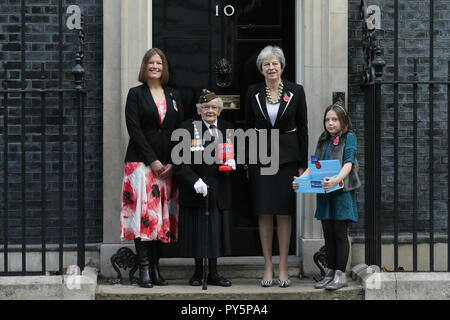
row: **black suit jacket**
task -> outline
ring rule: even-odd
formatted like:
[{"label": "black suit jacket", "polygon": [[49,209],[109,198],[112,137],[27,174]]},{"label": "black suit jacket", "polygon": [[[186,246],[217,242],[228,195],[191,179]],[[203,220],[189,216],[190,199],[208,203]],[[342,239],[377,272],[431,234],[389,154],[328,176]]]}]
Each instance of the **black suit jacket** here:
[{"label": "black suit jacket", "polygon": [[163,85],[167,106],[167,112],[161,125],[157,107],[147,84],[143,84],[139,86],[131,88],[128,93],[125,110],[126,124],[130,138],[125,158],[125,162],[143,162],[149,166],[153,161],[158,160],[165,164],[170,163],[170,155],[172,146],[171,139],[171,135],[173,130],[179,127],[183,119],[183,108],[181,99],[179,93],[174,89]]},{"label": "black suit jacket", "polygon": [[[229,210],[232,206],[232,172],[227,173],[218,171],[220,164],[194,164],[194,153],[202,153],[202,151],[190,151],[191,155],[191,164],[182,164],[174,166],[174,176],[178,184],[179,190],[179,202],[181,206],[192,207],[204,207],[205,200],[202,194],[197,194],[194,189],[194,185],[200,177],[210,188],[209,190],[217,204],[218,208],[222,210]],[[181,128],[188,130],[193,140],[194,138],[194,130],[193,121],[200,121],[202,125],[201,137],[206,132],[205,140],[209,140],[210,135],[208,129],[200,117],[185,121],[181,124]],[[217,127],[221,132],[225,140],[226,129],[233,129],[233,125],[218,118]],[[205,147],[209,145],[212,141],[205,141]]]},{"label": "black suit jacket", "polygon": [[[267,110],[266,101],[265,83],[260,83],[249,86],[246,97],[246,125],[247,129],[279,129],[279,163],[281,164],[296,161],[298,162],[298,168],[307,168],[308,146],[307,105],[303,86],[288,81],[283,78],[284,87],[279,109],[274,126],[272,126]],[[268,135],[267,144],[270,151],[270,135]],[[284,96],[289,97],[285,100]]]}]

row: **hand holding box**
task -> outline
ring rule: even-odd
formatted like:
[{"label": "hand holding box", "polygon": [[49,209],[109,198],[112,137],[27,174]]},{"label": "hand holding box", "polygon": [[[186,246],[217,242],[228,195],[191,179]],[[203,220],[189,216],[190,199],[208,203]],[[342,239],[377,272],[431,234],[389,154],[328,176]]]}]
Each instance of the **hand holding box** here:
[{"label": "hand holding box", "polygon": [[339,182],[336,186],[327,191],[325,191],[322,185],[326,177],[331,178],[335,178],[340,173],[341,168],[339,160],[322,160],[318,161],[315,156],[312,156],[309,165],[310,175],[306,175],[295,179],[299,186],[296,191],[302,193],[327,193],[342,189],[344,185],[343,181]]}]

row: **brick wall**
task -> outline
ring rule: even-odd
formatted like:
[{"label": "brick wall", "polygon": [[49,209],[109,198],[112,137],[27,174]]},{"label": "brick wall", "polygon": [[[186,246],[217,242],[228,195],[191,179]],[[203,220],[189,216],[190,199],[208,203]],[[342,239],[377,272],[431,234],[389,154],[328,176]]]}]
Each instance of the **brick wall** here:
[{"label": "brick wall", "polygon": [[[22,104],[20,96],[9,95],[8,106],[8,138],[4,138],[4,120],[2,103],[0,119],[2,133],[0,139],[0,207],[2,211],[0,219],[0,244],[4,243],[4,213],[5,195],[8,199],[8,238],[10,244],[17,243],[21,240],[23,226],[22,215],[23,203],[26,209],[25,230],[26,243],[40,243],[41,227],[41,206],[42,202],[41,185],[42,178],[41,169],[41,138],[43,130],[41,123],[41,103],[40,96],[27,94],[25,101],[25,123],[22,117]],[[69,1],[63,0],[62,4],[63,8],[62,31],[63,46],[62,83],[63,88],[74,88],[73,77],[71,70],[75,63],[75,52],[79,31],[67,29],[66,21],[69,16],[66,12],[69,5],[76,4],[81,8],[85,23],[84,67],[86,71],[87,104],[85,109],[86,195],[86,241],[91,243],[102,242],[102,44],[102,0],[87,0]],[[41,77],[41,62],[45,65],[45,88],[57,88],[59,83],[59,25],[58,0],[25,0],[25,70],[26,88],[30,89],[41,88],[43,84]],[[67,92],[63,97],[64,121],[63,131],[64,141],[64,170],[63,195],[64,235],[65,243],[72,243],[76,242],[77,188],[76,161],[77,157],[77,104],[76,95]],[[46,227],[47,243],[57,242],[59,235],[59,193],[61,188],[58,177],[59,167],[59,102],[57,94],[46,94],[46,156],[47,222]],[[8,88],[22,88],[22,25],[20,0],[0,0],[0,59],[8,64]],[[5,140],[7,140],[9,154],[8,163],[8,194],[4,195],[4,172],[3,168]],[[22,175],[22,122],[25,128],[25,176]],[[25,202],[22,195],[23,178],[25,182]],[[4,80],[3,66],[0,66],[1,72],[0,80]]]},{"label": "brick wall", "polygon": [[[430,1],[399,0],[399,9],[398,49],[399,57],[399,80],[412,80],[413,58],[419,58],[418,72],[420,80],[429,80]],[[399,147],[398,151],[399,161],[399,233],[411,234],[412,222],[413,195],[412,191],[413,171],[413,129],[412,86],[400,86],[399,91]],[[447,231],[448,158],[447,123],[447,86],[435,86],[434,91],[434,121],[433,140],[434,144],[433,161],[434,175],[433,180],[434,192],[433,199],[435,232]],[[361,73],[363,69],[363,57],[361,41],[361,21],[359,15],[360,0],[349,0],[349,109],[358,139],[358,155],[361,165],[360,174],[364,182],[364,95],[359,85]],[[384,232],[392,234],[394,210],[393,192],[394,126],[394,86],[383,86],[383,99],[381,119],[382,201],[382,227]],[[430,122],[429,92],[427,86],[419,86],[418,103],[418,199],[419,203],[418,216],[418,230],[426,235],[430,228],[429,156]],[[434,5],[434,79],[447,80],[447,62],[450,58],[450,0],[435,0]],[[384,51],[384,59],[386,63],[383,80],[394,80],[394,0],[369,0],[368,5],[378,5],[381,10],[381,30],[377,30],[377,36]],[[358,196],[358,209],[360,221],[351,227],[351,233],[356,236],[364,233],[364,188],[360,189]]]}]

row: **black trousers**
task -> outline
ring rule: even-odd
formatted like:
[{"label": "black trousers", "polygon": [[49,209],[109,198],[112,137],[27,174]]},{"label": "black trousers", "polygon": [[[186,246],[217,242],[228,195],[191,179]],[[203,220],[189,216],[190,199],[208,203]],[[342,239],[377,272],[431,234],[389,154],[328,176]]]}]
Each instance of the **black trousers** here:
[{"label": "black trousers", "polygon": [[322,220],[322,226],[324,234],[325,244],[325,251],[326,251],[328,267],[329,269],[345,271],[348,259],[349,253],[348,230],[348,220],[333,220]]}]

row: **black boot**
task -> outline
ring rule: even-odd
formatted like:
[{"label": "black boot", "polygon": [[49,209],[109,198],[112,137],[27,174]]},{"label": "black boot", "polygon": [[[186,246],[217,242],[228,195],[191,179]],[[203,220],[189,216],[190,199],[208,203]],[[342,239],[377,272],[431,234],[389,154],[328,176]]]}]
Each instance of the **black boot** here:
[{"label": "black boot", "polygon": [[217,273],[217,258],[213,258],[215,259],[208,259],[209,271],[209,272],[207,280],[207,284],[215,285],[219,286],[228,287],[232,285],[230,281],[221,276]]},{"label": "black boot", "polygon": [[192,286],[198,286],[202,285],[203,267],[203,259],[201,258],[195,258],[195,270],[193,275],[189,281],[189,284]]},{"label": "black boot", "polygon": [[159,260],[160,256],[161,244],[159,241],[151,241],[150,244],[150,273],[151,281],[152,281],[154,285],[163,286],[167,286],[168,282],[161,276],[159,269]]},{"label": "black boot", "polygon": [[146,242],[140,240],[140,238],[136,238],[138,239],[135,239],[135,244],[137,256],[139,267],[139,286],[142,287],[147,288],[151,288],[154,286],[153,285],[150,280],[149,273],[148,249]]}]

